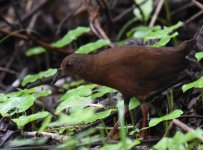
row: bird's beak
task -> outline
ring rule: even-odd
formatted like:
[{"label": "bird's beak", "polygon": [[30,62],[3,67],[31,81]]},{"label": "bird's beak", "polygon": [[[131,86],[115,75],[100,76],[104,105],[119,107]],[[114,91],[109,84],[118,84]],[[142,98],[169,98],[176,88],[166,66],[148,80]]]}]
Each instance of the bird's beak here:
[{"label": "bird's beak", "polygon": [[57,81],[58,80],[63,77],[62,69],[60,67],[57,71],[57,72],[53,79],[51,84],[54,85]]}]

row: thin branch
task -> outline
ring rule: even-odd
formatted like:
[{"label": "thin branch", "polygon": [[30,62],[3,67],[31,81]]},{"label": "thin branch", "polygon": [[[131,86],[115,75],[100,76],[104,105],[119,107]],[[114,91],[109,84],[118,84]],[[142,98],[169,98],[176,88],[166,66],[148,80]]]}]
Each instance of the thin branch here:
[{"label": "thin branch", "polygon": [[25,136],[39,137],[40,136],[46,137],[54,139],[58,141],[63,141],[68,139],[68,136],[60,135],[52,133],[46,132],[40,132],[35,131],[31,132],[23,132],[22,134]]},{"label": "thin branch", "polygon": [[203,5],[199,2],[195,0],[192,0],[193,3],[202,10],[203,10]]},{"label": "thin branch", "polygon": [[[188,126],[182,122],[177,119],[173,119],[173,123],[180,128],[185,131],[190,132],[194,132],[194,129]],[[201,136],[197,138],[202,142],[203,142],[203,137]]]},{"label": "thin branch", "polygon": [[15,37],[21,39],[25,40],[29,40],[29,39],[34,41],[34,42],[48,50],[51,50],[66,54],[70,54],[74,52],[72,49],[56,48],[51,46],[50,44],[38,39],[35,39],[29,35],[26,35],[15,32],[13,32],[6,30],[0,29],[0,33],[7,34],[7,35]]},{"label": "thin branch", "polygon": [[185,21],[185,24],[187,24],[191,22],[202,15],[203,14],[203,10],[200,11]]},{"label": "thin branch", "polygon": [[163,5],[164,1],[165,0],[160,0],[153,15],[149,25],[151,27],[154,25],[160,11]]},{"label": "thin branch", "polygon": [[19,74],[17,72],[10,69],[5,68],[1,67],[0,66],[0,71],[2,71],[12,74],[16,74],[14,75]]}]

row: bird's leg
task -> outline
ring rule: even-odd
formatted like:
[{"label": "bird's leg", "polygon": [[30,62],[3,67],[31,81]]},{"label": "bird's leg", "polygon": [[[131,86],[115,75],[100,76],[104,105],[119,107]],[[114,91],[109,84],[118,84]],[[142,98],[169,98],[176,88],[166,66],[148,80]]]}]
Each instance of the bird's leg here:
[{"label": "bird's leg", "polygon": [[[146,127],[147,125],[148,110],[148,106],[146,104],[142,103],[141,105],[142,117],[142,128]],[[141,130],[140,135],[140,137],[144,139],[145,137],[145,130]]]},{"label": "bird's leg", "polygon": [[[119,121],[117,121],[114,126],[112,130],[111,130],[107,136],[107,140],[112,138],[115,134],[116,136],[117,131],[118,133]],[[129,111],[128,104],[125,104],[125,105],[124,118],[125,116]]]}]

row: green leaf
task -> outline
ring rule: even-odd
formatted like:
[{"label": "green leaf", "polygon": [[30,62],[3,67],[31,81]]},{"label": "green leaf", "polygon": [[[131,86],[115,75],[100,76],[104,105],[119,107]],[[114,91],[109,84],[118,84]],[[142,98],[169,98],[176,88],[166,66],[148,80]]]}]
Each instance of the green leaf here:
[{"label": "green leaf", "polygon": [[108,93],[112,93],[116,92],[116,90],[108,87],[103,86],[99,88],[95,94],[91,95],[92,100],[93,99],[101,97],[106,94]]},{"label": "green leaf", "polygon": [[[136,0],[136,2],[140,7],[140,8],[142,11],[144,16],[144,20],[143,19],[143,18],[142,14],[141,14],[139,9],[136,7],[135,8],[133,12],[136,17],[140,20],[143,21],[149,21],[148,20],[152,12],[153,8],[153,0],[146,0],[148,1],[142,0]],[[141,3],[145,2],[144,3],[144,4]]]},{"label": "green leaf", "polygon": [[25,52],[26,57],[27,56],[29,56],[38,55],[46,52],[46,49],[42,47],[34,47],[29,49]]},{"label": "green leaf", "polygon": [[58,114],[65,109],[72,108],[71,110],[81,109],[85,107],[86,107],[92,103],[92,101],[89,97],[85,98],[83,97],[77,96],[73,95],[75,96],[67,97],[69,98],[65,100],[60,103],[56,109],[56,114]]},{"label": "green leaf", "polygon": [[95,42],[89,43],[80,47],[80,48],[76,50],[76,53],[83,53],[87,54],[93,52],[102,47],[110,45],[110,41],[109,40],[105,40],[101,39]]},{"label": "green leaf", "polygon": [[98,120],[108,117],[111,113],[112,110],[110,109],[108,110],[96,113],[93,115],[87,120],[85,120],[85,123],[91,123],[97,120]]},{"label": "green leaf", "polygon": [[203,52],[197,52],[195,55],[196,58],[199,62],[203,57]]},{"label": "green leaf", "polygon": [[185,137],[181,139],[181,142],[184,143],[189,142],[198,138],[201,138],[203,135],[203,130],[199,128],[195,129],[194,131],[186,133],[184,136]]},{"label": "green leaf", "polygon": [[149,27],[147,26],[140,26],[135,28],[126,34],[128,34],[128,37],[132,37],[130,36],[132,33],[133,31],[133,37],[138,39],[143,38],[144,38],[152,32],[162,29],[161,28],[160,26]]},{"label": "green leaf", "polygon": [[101,150],[122,150],[126,149],[129,150],[133,148],[133,146],[141,144],[140,143],[140,141],[138,140],[134,140],[134,141],[130,139],[127,138],[126,141],[127,147],[124,148],[122,142],[120,142],[116,144],[106,144],[100,148],[98,149]]},{"label": "green leaf", "polygon": [[129,110],[131,110],[135,108],[140,105],[140,103],[138,99],[134,97],[130,99],[129,106]]},{"label": "green leaf", "polygon": [[25,116],[20,116],[19,118],[13,119],[12,119],[17,125],[19,129],[20,127],[20,129],[26,125],[28,123],[39,119],[47,117],[49,114],[48,112],[44,111],[43,112],[39,112],[31,115]]},{"label": "green leaf", "polygon": [[74,86],[74,88],[79,86],[85,83],[85,81],[83,80],[78,80],[80,81],[75,81],[68,83],[64,84],[63,87],[65,89],[73,88]]},{"label": "green leaf", "polygon": [[34,97],[37,98],[47,96],[51,94],[52,93],[51,90],[46,90],[44,86],[36,86],[38,87],[34,87],[29,89],[25,89],[17,92],[12,92],[5,95],[8,97],[18,97],[24,94],[36,96]]},{"label": "green leaf", "polygon": [[52,116],[53,115],[48,115],[44,120],[42,123],[41,128],[40,126],[39,132],[43,132],[47,127],[50,122],[51,122]]},{"label": "green leaf", "polygon": [[144,39],[145,41],[153,39],[160,39],[166,37],[172,32],[178,28],[184,25],[183,24],[182,22],[178,22],[178,23],[174,25],[169,27],[165,27],[164,29],[160,30],[159,30],[152,32],[145,37]]},{"label": "green leaf", "polygon": [[190,89],[193,88],[203,88],[203,76],[201,77],[195,81],[192,82],[184,85],[182,87],[182,91],[185,92]]},{"label": "green leaf", "polygon": [[[152,149],[159,150],[182,150],[191,149],[189,144],[187,143],[190,142],[202,136],[203,135],[203,131],[201,129],[197,129],[191,132],[187,132],[189,133],[184,134],[179,131],[173,136],[175,137],[168,137],[170,138],[166,137],[162,138],[156,145],[154,145]],[[200,143],[196,143],[196,146],[200,145],[198,144]]]},{"label": "green leaf", "polygon": [[45,71],[39,72],[41,73],[31,75],[27,75],[23,80],[21,84],[23,85],[21,86],[25,86],[26,84],[34,82],[40,79],[41,79],[52,76],[55,74],[56,74],[57,70],[58,69],[50,69],[52,68],[49,69]]},{"label": "green leaf", "polygon": [[152,119],[149,123],[149,127],[152,127],[158,124],[163,121],[171,120],[179,117],[183,114],[183,111],[181,110],[176,110],[166,115],[159,118],[156,118]]},{"label": "green leaf", "polygon": [[0,93],[0,103],[6,102],[8,100],[8,96],[6,94],[2,93]]},{"label": "green leaf", "polygon": [[90,32],[90,28],[84,27],[78,27],[75,29],[70,31],[62,38],[56,42],[51,44],[53,47],[60,48],[65,46],[66,45],[67,45],[78,38],[80,36],[85,33]]},{"label": "green leaf", "polygon": [[24,95],[18,96],[20,97],[16,97],[14,96],[9,98],[6,102],[2,103],[0,103],[0,114],[3,116],[12,116],[13,114],[23,112],[29,108],[33,105],[36,98],[32,95],[22,94]]},{"label": "green leaf", "polygon": [[94,114],[94,108],[88,107],[90,108],[77,109],[71,112],[71,114],[67,116],[68,115],[60,114],[59,119],[58,121],[50,123],[49,126],[52,126],[50,127],[54,126],[69,125],[75,125],[83,123],[85,123],[85,121],[91,118]]},{"label": "green leaf", "polygon": [[[90,28],[84,27],[79,27],[75,29],[70,31],[64,35],[61,39],[51,44],[51,46],[55,47],[56,48],[61,48],[69,44],[73,41],[75,40],[80,36],[85,33],[89,32],[90,30]],[[29,56],[38,55],[46,52],[46,49],[42,47],[34,47],[29,49],[28,49],[25,54],[27,56]]]},{"label": "green leaf", "polygon": [[176,31],[175,33],[174,33],[171,35],[167,35],[159,40],[159,41],[153,44],[152,46],[157,47],[162,47],[166,45],[171,39],[172,38],[176,37],[178,34]]},{"label": "green leaf", "polygon": [[88,96],[92,94],[92,89],[96,87],[98,85],[94,84],[90,84],[86,85],[83,85],[78,87],[74,89],[69,90],[59,99],[62,101],[66,100],[71,97],[74,96],[79,96],[84,97]]},{"label": "green leaf", "polygon": [[51,95],[52,91],[50,90],[44,90],[40,91],[40,92],[35,94],[36,99],[37,98],[41,97],[45,97],[49,95]]}]

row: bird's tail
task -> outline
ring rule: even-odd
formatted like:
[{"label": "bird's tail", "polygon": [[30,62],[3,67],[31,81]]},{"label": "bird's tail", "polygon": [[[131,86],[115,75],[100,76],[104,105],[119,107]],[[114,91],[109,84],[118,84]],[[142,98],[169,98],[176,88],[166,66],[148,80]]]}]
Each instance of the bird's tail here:
[{"label": "bird's tail", "polygon": [[192,40],[187,40],[183,42],[178,46],[176,48],[178,49],[176,50],[180,52],[182,56],[186,56],[194,47],[196,43],[196,40],[194,39],[190,39]]}]

